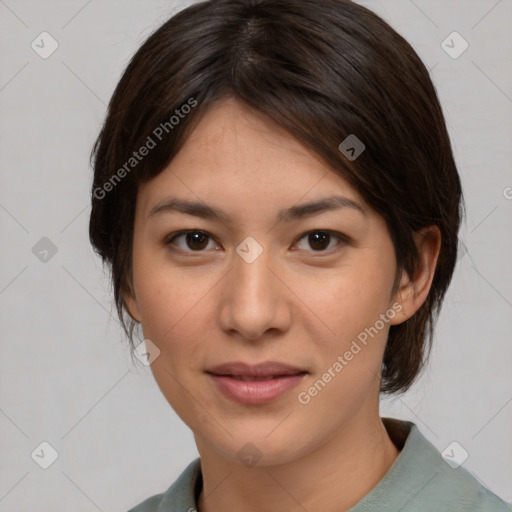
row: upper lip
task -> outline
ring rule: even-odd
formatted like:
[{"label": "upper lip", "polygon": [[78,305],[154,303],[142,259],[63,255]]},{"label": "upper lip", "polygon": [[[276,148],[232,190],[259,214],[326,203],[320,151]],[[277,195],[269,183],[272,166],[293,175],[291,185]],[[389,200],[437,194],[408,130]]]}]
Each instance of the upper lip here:
[{"label": "upper lip", "polygon": [[217,375],[227,375],[249,377],[282,376],[280,375],[294,375],[300,373],[307,373],[306,370],[288,364],[272,361],[265,362],[253,365],[242,362],[229,362],[211,368],[207,370],[207,373],[211,373]]}]

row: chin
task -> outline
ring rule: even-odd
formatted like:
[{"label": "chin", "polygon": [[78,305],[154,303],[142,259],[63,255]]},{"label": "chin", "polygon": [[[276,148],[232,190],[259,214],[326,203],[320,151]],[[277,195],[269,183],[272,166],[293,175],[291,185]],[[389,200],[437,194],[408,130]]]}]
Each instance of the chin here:
[{"label": "chin", "polygon": [[206,443],[224,458],[249,468],[253,467],[276,466],[286,464],[302,456],[308,449],[306,440],[290,435],[290,432],[297,432],[295,428],[290,431],[290,427],[283,429],[280,435],[277,433],[280,427],[273,421],[271,426],[263,428],[252,425],[245,429],[241,426],[233,431],[226,426],[226,430],[234,434],[231,436],[227,433],[220,438],[210,439]]}]

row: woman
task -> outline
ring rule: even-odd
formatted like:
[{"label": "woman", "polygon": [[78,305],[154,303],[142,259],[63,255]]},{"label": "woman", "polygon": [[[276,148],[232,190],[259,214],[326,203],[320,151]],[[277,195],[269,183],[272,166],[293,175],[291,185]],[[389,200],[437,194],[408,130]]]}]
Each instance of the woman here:
[{"label": "woman", "polygon": [[[456,463],[448,464],[413,423],[379,416],[379,395],[406,392],[423,368],[432,341],[433,329],[457,259],[457,235],[464,207],[461,186],[440,104],[426,68],[409,44],[376,14],[348,0],[220,0],[199,3],[179,12],[148,38],[129,64],[111,100],[105,124],[95,146],[90,236],[93,247],[111,267],[117,309],[133,348],[150,365],[158,385],[171,406],[193,432],[199,455],[168,490],[134,507],[132,512],[167,511],[275,510],[340,511],[510,510],[509,506]],[[145,343],[133,342],[134,327],[140,325]]]}]

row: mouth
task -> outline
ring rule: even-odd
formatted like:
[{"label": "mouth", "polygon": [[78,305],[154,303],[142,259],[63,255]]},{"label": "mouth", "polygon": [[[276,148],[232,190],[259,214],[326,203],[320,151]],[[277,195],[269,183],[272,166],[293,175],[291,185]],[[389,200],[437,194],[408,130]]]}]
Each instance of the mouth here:
[{"label": "mouth", "polygon": [[215,366],[205,372],[219,376],[231,377],[240,380],[266,380],[283,377],[308,373],[305,369],[284,363],[272,361],[269,361],[257,364],[250,364],[242,362],[230,362]]},{"label": "mouth", "polygon": [[270,375],[258,376],[246,376],[242,375],[222,374],[216,374],[212,373],[212,375],[215,375],[223,377],[229,377],[236,380],[245,381],[249,382],[252,381],[262,381],[273,380],[285,377],[296,376],[301,376],[306,374],[307,372],[299,372],[291,374]]},{"label": "mouth", "polygon": [[300,383],[308,371],[282,363],[270,362],[253,365],[238,363],[228,363],[218,366],[206,371],[213,381],[217,389],[223,395],[233,401],[244,404],[264,404],[275,400]]}]

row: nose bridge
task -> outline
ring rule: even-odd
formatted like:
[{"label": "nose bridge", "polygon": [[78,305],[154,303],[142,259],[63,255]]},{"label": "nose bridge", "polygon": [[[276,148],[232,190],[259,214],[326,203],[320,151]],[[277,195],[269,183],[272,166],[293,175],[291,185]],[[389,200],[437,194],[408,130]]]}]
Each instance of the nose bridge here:
[{"label": "nose bridge", "polygon": [[270,252],[262,247],[254,238],[248,236],[236,249],[236,255],[234,263],[234,273],[233,275],[234,283],[233,291],[238,297],[239,302],[254,310],[258,309],[262,313],[262,309],[273,300],[272,285],[271,281],[275,278],[268,268],[271,264],[270,259]]},{"label": "nose bridge", "polygon": [[279,281],[270,269],[274,267],[271,254],[253,239],[249,237],[237,246],[232,269],[228,276],[229,283],[224,290],[222,310],[222,317],[223,327],[228,330],[235,330],[248,339],[255,339],[260,337],[269,329],[278,327],[283,328],[283,306]]},{"label": "nose bridge", "polygon": [[268,281],[273,277],[268,267],[270,263],[269,251],[254,245],[254,242],[244,242],[236,248],[237,256],[234,262],[234,276],[238,291],[242,292],[242,296],[246,295],[258,297],[268,286]]}]

